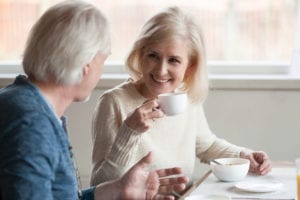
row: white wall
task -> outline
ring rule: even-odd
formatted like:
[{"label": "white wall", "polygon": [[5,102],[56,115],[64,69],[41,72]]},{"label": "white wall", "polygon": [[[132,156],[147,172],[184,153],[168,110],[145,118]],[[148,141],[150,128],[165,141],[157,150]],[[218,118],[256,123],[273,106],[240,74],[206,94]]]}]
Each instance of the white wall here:
[{"label": "white wall", "polygon": [[268,90],[217,90],[211,92],[206,104],[206,111],[208,120],[212,130],[219,136],[225,138],[234,143],[249,147],[254,149],[267,151],[272,159],[279,160],[293,159],[297,156],[300,156],[299,146],[300,136],[299,132],[300,128],[299,118],[300,114],[300,91]]},{"label": "white wall", "polygon": [[[300,133],[299,135],[300,125],[299,121],[300,117],[300,90],[296,89],[247,89],[226,88],[222,89],[215,89],[211,90],[205,105],[205,109],[209,124],[214,133],[221,137],[225,138],[231,142],[240,145],[249,147],[253,149],[267,151],[273,160],[292,160],[296,157],[300,157]],[[73,105],[67,113],[69,120],[69,130],[71,134],[71,139],[75,149],[80,170],[82,175],[89,175],[91,167],[91,122],[92,114],[97,98],[102,92],[101,88],[97,88],[94,92],[89,103],[78,103]],[[208,167],[201,165],[201,170],[197,172],[199,174]]]}]

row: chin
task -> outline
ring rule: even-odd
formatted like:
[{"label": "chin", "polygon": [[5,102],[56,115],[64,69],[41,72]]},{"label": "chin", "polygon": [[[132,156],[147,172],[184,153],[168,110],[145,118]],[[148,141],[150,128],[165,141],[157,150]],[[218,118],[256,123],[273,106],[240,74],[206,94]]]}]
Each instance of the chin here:
[{"label": "chin", "polygon": [[156,91],[154,92],[158,94],[169,93],[173,93],[171,92],[175,91],[176,87],[175,86],[168,82],[169,83],[157,83],[156,81],[156,84],[153,84],[153,91]]},{"label": "chin", "polygon": [[74,99],[74,102],[81,102],[85,103],[85,102],[89,101],[90,97],[90,95],[86,97],[79,97],[78,99],[78,97]]}]

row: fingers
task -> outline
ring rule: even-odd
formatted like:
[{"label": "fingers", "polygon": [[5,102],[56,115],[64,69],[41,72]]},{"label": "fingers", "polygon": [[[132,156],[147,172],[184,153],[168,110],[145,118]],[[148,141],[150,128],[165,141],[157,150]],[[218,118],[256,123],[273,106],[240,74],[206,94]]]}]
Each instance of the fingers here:
[{"label": "fingers", "polygon": [[181,175],[182,173],[182,169],[178,167],[173,167],[175,168],[171,168],[156,170],[156,172],[158,175],[160,179],[160,185],[172,185],[179,184],[183,183],[184,184],[188,183],[189,180],[188,177]]},{"label": "fingers", "polygon": [[186,187],[186,183],[187,184],[189,180],[188,177],[184,176],[173,177],[175,176],[173,175],[178,175],[182,173],[182,169],[177,167],[173,168],[170,168],[158,170],[156,170],[156,172],[160,178],[160,182],[159,193],[162,194],[169,194],[175,191],[175,192],[179,192],[183,191]]},{"label": "fingers", "polygon": [[186,189],[186,185],[188,182],[189,181],[187,177],[179,177],[177,178],[169,178],[161,179],[160,182],[159,193],[162,194],[169,194],[173,192],[177,192],[179,193]]},{"label": "fingers", "polygon": [[180,174],[182,173],[182,169],[178,167],[173,167],[175,168],[168,168],[164,169],[156,170],[156,173],[160,176],[158,177],[163,177],[167,176]]},{"label": "fingers", "polygon": [[156,118],[160,118],[164,116],[164,113],[159,109],[159,105],[156,99],[151,99],[153,100],[148,100],[145,102],[144,103],[140,108],[144,108],[142,109],[144,110],[146,114],[148,119],[152,119],[151,120]]},{"label": "fingers", "polygon": [[257,152],[254,157],[257,157],[257,161],[259,162],[260,166],[258,167],[258,171],[257,173],[261,175],[263,175],[271,171],[272,167],[272,165],[271,160],[270,160],[265,152]]},{"label": "fingers", "polygon": [[146,110],[153,111],[153,110],[158,108],[159,106],[159,105],[156,99],[151,99],[147,100],[143,103],[142,108],[143,106]]},{"label": "fingers", "polygon": [[158,108],[158,104],[157,100],[153,99],[154,100],[147,100],[144,104],[137,108],[126,118],[125,122],[127,126],[136,131],[140,133],[142,133],[146,131],[152,126],[153,122],[156,118],[160,118],[164,116],[163,112],[159,109]]},{"label": "fingers", "polygon": [[268,157],[266,153],[262,151],[258,151],[256,152],[252,152],[252,153],[249,157],[251,164],[251,172],[258,173],[256,174],[262,175],[266,174],[271,171],[272,167],[272,165],[271,161]]},{"label": "fingers", "polygon": [[171,195],[158,195],[160,194],[157,195],[152,199],[157,200],[175,200],[175,197]]},{"label": "fingers", "polygon": [[187,177],[183,176],[179,177],[171,178],[166,178],[160,179],[160,185],[164,186],[169,185],[183,184],[187,184],[189,180]]},{"label": "fingers", "polygon": [[260,175],[264,175],[270,172],[272,168],[272,164],[270,160],[268,159],[269,160],[265,160],[259,168],[259,173]]},{"label": "fingers", "polygon": [[159,189],[159,194],[171,194],[172,192],[176,192],[180,193],[181,192],[186,188],[186,184],[185,184],[181,183],[183,184],[178,184],[170,185],[160,186]]},{"label": "fingers", "polygon": [[162,194],[169,194],[173,192],[179,192],[183,191],[186,187],[186,185],[189,181],[188,177],[182,176],[178,177],[172,178],[164,178],[160,179],[159,193]]},{"label": "fingers", "polygon": [[251,172],[255,172],[258,168],[259,167],[259,163],[257,163],[255,159],[254,160],[253,156],[249,156],[249,158],[248,158],[250,161],[250,170]]}]

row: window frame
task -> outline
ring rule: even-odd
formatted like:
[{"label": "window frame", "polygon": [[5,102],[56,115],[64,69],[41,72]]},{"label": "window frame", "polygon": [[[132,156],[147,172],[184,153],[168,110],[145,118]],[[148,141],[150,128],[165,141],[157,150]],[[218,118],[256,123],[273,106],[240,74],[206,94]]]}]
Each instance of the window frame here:
[{"label": "window frame", "polygon": [[[215,72],[209,72],[209,83],[210,89],[217,90],[277,90],[300,91],[300,76],[291,72],[291,68],[289,64],[285,63],[271,63],[265,64],[249,63],[242,66],[237,63],[229,65],[229,63],[208,63],[210,70]],[[99,90],[106,90],[112,88],[128,79],[129,75],[125,71],[124,65],[120,62],[106,62],[104,68],[104,72],[96,87]],[[18,74],[23,73],[21,69],[21,63],[16,61],[9,61],[5,63],[0,62],[0,87],[10,84]],[[251,73],[245,73],[245,69],[242,73],[237,73],[236,68],[242,68],[240,67],[247,68]],[[258,73],[253,69],[261,68],[260,71],[265,73]],[[6,71],[2,72],[5,67]],[[4,66],[2,70],[1,66]],[[230,71],[235,73],[229,73]]]},{"label": "window frame", "polygon": [[[227,62],[219,61],[212,61],[207,63],[209,75],[239,75],[237,74],[244,75],[287,75],[291,73],[291,68],[290,63],[286,62],[254,62],[232,61]],[[24,73],[22,67],[21,61],[19,60],[17,61],[0,61],[0,74],[15,74]],[[126,74],[125,66],[122,61],[107,61],[104,66],[103,74],[120,74],[118,75]]]}]

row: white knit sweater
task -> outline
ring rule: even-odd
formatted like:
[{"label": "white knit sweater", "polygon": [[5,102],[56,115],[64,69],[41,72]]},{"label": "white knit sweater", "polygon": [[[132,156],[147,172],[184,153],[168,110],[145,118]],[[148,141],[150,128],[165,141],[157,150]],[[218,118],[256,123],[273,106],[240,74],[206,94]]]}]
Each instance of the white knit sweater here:
[{"label": "white knit sweater", "polygon": [[218,157],[238,157],[242,147],[236,146],[216,137],[210,130],[205,117],[202,104],[189,104],[185,113],[173,116],[167,116],[158,119],[153,122],[153,126],[146,132],[139,134],[125,125],[124,121],[128,115],[147,100],[137,91],[132,82],[128,81],[106,92],[100,97],[93,120],[93,128],[92,132],[93,144],[93,156],[92,154],[93,166],[91,181],[92,185],[111,180],[122,176],[129,168],[150,151],[154,152],[154,159],[150,169],[155,169],[173,167],[182,167],[185,175],[191,177],[194,169],[194,164],[196,156],[203,162],[208,162],[210,159]]}]

